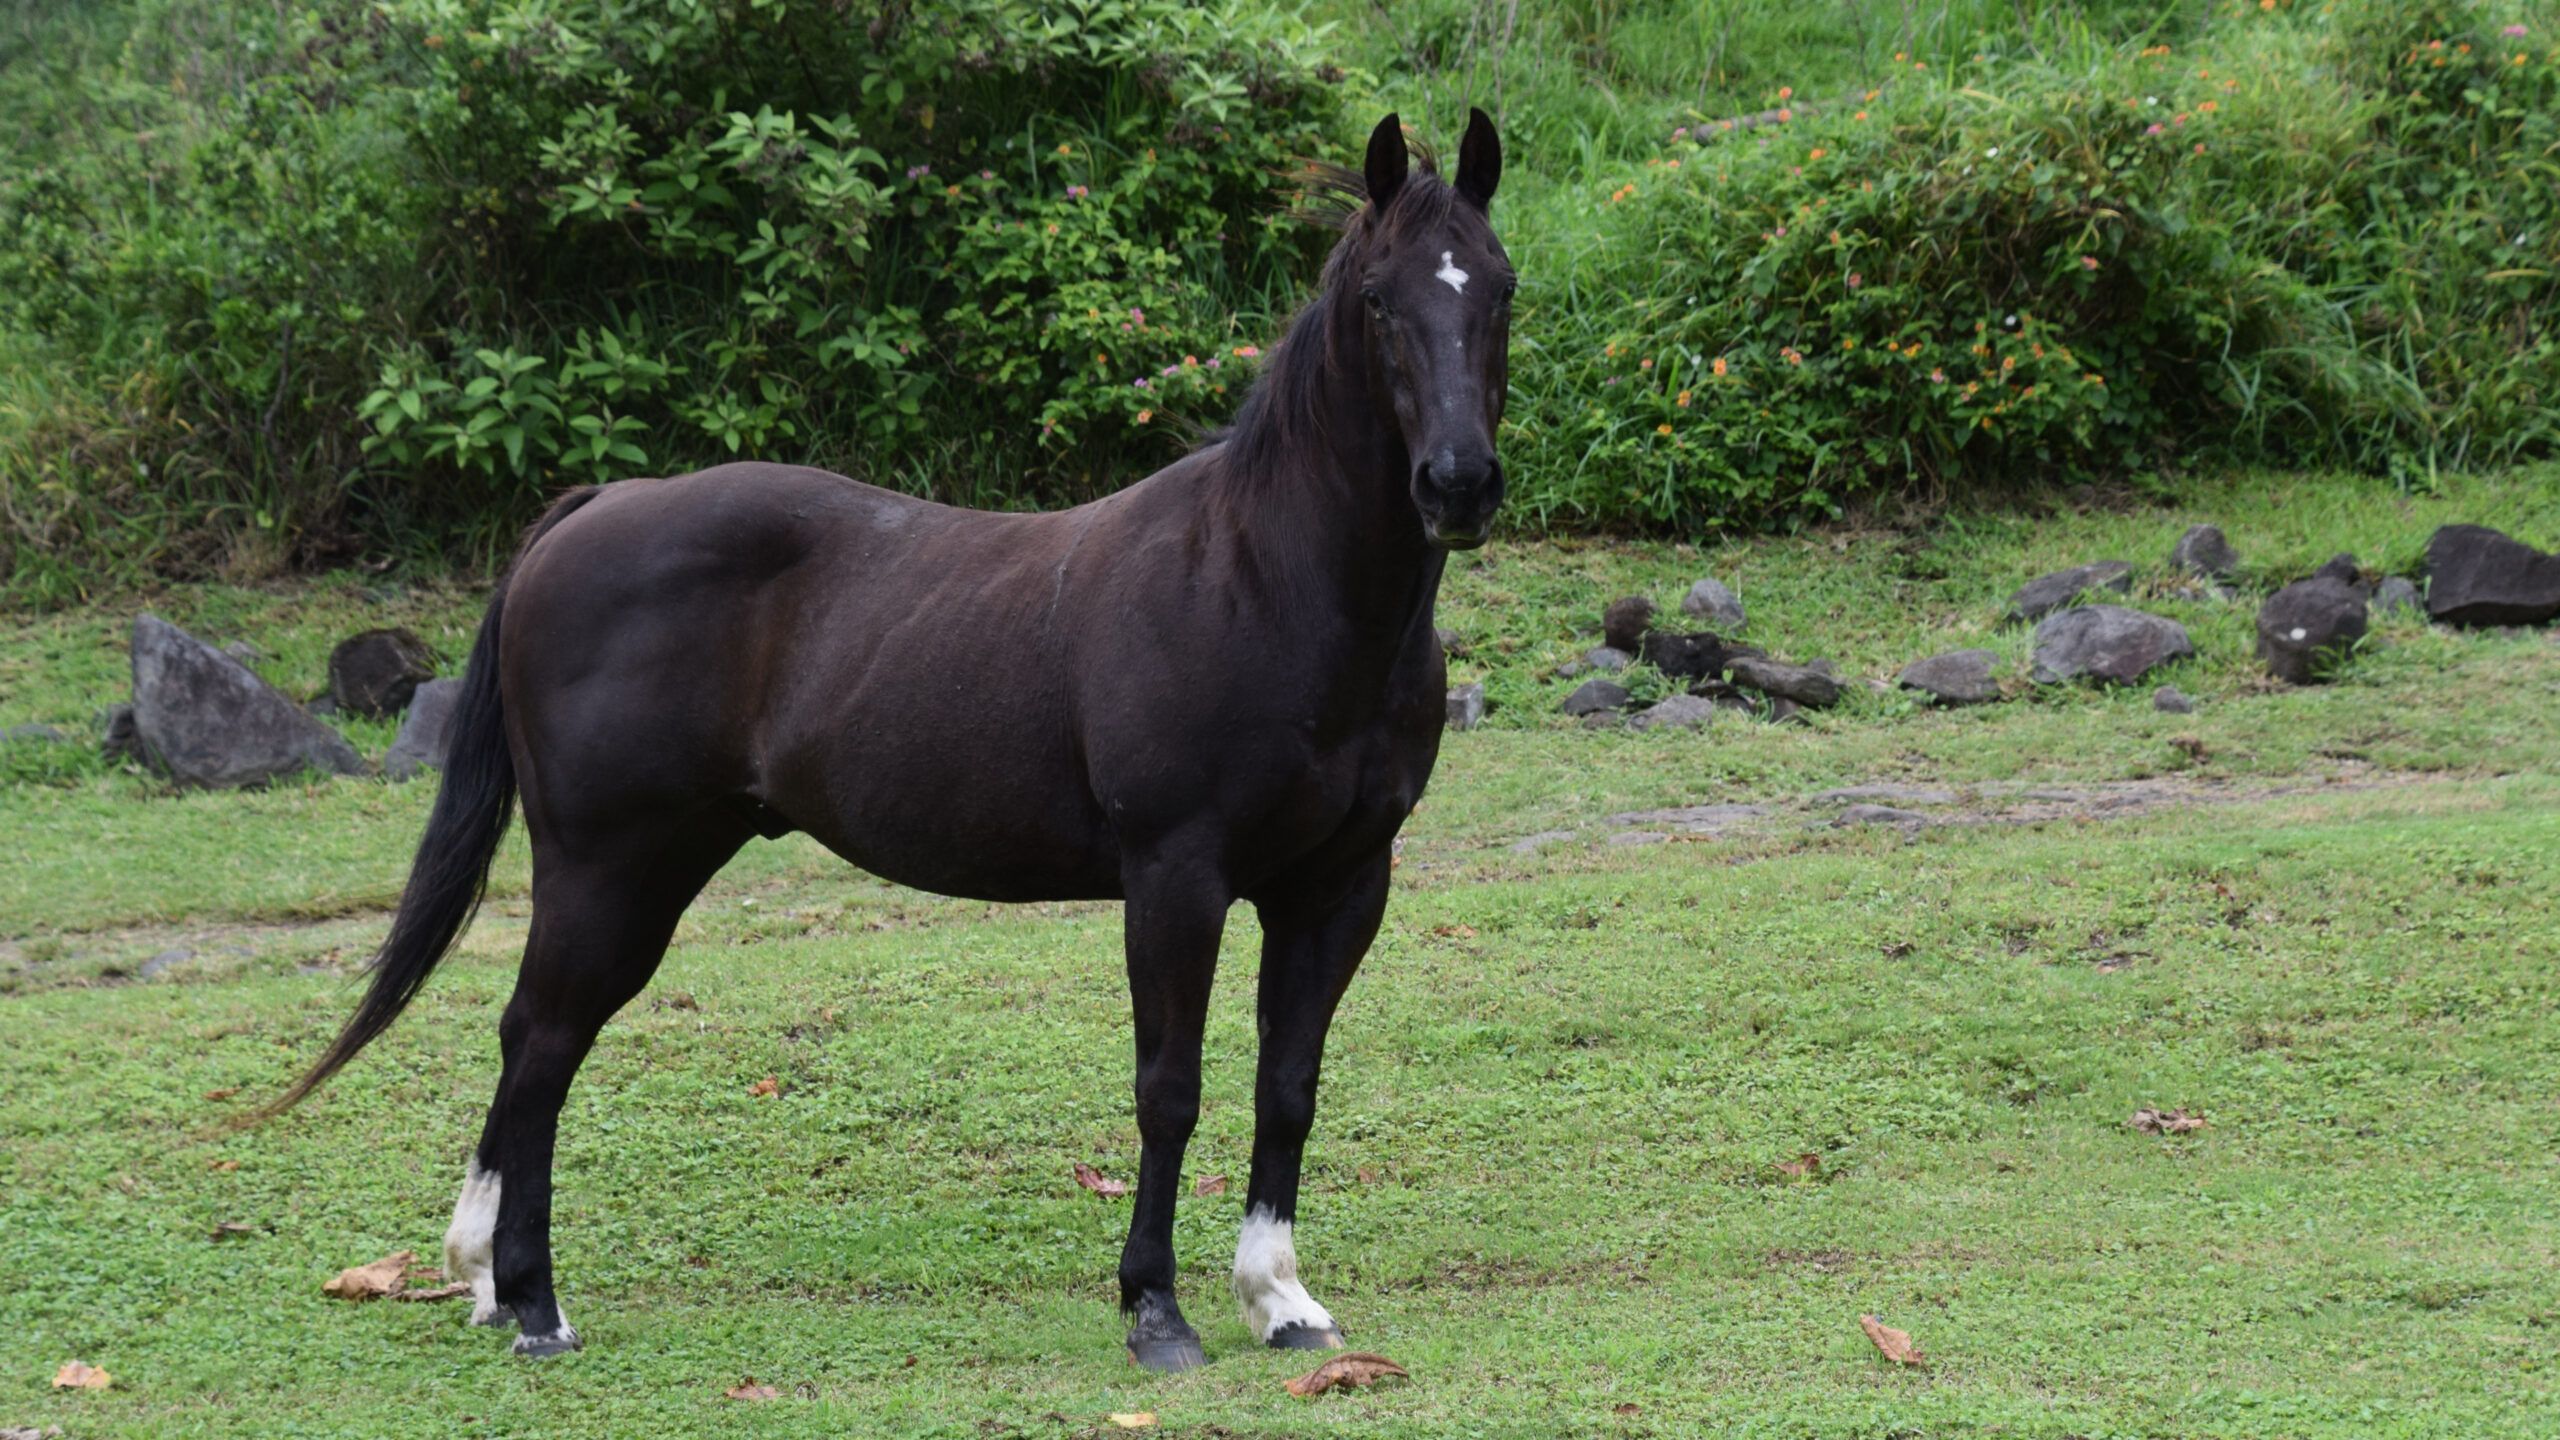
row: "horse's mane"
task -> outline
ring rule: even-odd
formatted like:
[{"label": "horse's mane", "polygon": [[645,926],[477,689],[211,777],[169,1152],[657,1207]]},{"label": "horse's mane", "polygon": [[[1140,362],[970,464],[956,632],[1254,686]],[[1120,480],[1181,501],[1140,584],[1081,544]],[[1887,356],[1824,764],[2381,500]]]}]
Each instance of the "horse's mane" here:
[{"label": "horse's mane", "polygon": [[1323,266],[1318,294],[1293,317],[1228,425],[1204,438],[1200,449],[1224,444],[1227,464],[1245,478],[1258,478],[1275,473],[1288,457],[1323,447],[1325,415],[1320,400],[1333,375],[1334,327],[1342,289],[1353,282],[1371,248],[1442,226],[1450,214],[1458,192],[1439,176],[1436,154],[1416,137],[1406,137],[1414,164],[1383,212],[1372,205],[1360,171],[1308,161],[1293,177],[1298,195],[1286,214],[1301,222],[1342,232]]}]

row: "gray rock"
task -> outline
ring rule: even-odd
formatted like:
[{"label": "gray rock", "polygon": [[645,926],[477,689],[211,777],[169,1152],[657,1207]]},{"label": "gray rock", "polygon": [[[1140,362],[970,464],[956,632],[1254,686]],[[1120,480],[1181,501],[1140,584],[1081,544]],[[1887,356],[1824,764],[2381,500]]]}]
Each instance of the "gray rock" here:
[{"label": "gray rock", "polygon": [[1913,663],[1899,674],[1900,686],[1925,693],[1936,703],[1953,706],[1987,703],[2001,699],[2001,690],[1993,674],[2001,659],[1994,650],[1975,648],[1946,653]]},{"label": "gray rock", "polygon": [[136,972],[138,979],[149,980],[174,966],[192,960],[196,952],[190,949],[181,947],[165,950],[155,954],[141,963]]},{"label": "gray rock", "polygon": [[245,640],[231,640],[219,646],[221,652],[253,669],[259,661],[269,658],[262,649]]},{"label": "gray rock", "polygon": [[2153,697],[2154,710],[2164,713],[2191,714],[2196,710],[2195,702],[2176,687],[2165,685],[2156,690]]},{"label": "gray rock", "polygon": [[1638,657],[1669,677],[1692,679],[1710,678],[1721,674],[1735,654],[1756,652],[1729,646],[1713,632],[1675,633],[1653,630],[1642,638]]},{"label": "gray rock", "polygon": [[101,748],[104,758],[110,761],[128,760],[147,763],[135,724],[134,707],[129,703],[120,703],[110,708],[103,718],[101,726]]},{"label": "gray rock", "polygon": [[2036,621],[2081,599],[2087,592],[2102,591],[2130,594],[2132,565],[2123,561],[2102,561],[2048,574],[2029,582],[2012,596],[2005,619],[2012,623]]},{"label": "gray rock", "polygon": [[2119,606],[2099,605],[2067,609],[2050,615],[2038,624],[2034,635],[2032,678],[2036,683],[2054,683],[2082,677],[2115,684],[2132,684],[2168,660],[2193,656],[2195,650],[2183,627],[2168,619]]},{"label": "gray rock", "polygon": [[1811,708],[1826,708],[1837,703],[1840,687],[1832,677],[1812,667],[1791,665],[1759,656],[1744,656],[1732,661],[1728,671],[1735,684]]},{"label": "gray rock", "polygon": [[1625,716],[1614,710],[1600,710],[1585,714],[1580,717],[1580,725],[1587,730],[1607,730],[1621,728],[1625,723]]},{"label": "gray rock", "polygon": [[1563,713],[1572,716],[1588,716],[1593,714],[1614,712],[1626,705],[1630,698],[1630,690],[1614,681],[1595,679],[1586,682],[1571,693],[1561,705]]},{"label": "gray rock", "polygon": [[1833,822],[1835,826],[1848,827],[1871,825],[1899,825],[1916,827],[1930,823],[1930,817],[1919,812],[1876,804],[1859,804],[1847,807]]},{"label": "gray rock", "polygon": [[1884,782],[1835,788],[1814,794],[1810,799],[1817,804],[1897,802],[1904,805],[1946,805],[1955,803],[1959,797],[1956,792],[1941,788]]},{"label": "gray rock", "polygon": [[2361,565],[2356,556],[2349,552],[2341,552],[2319,566],[2310,578],[2333,580],[2361,591],[2366,589]]},{"label": "gray rock", "polygon": [[1681,602],[1682,611],[1720,631],[1739,634],[1748,626],[1746,612],[1738,597],[1721,582],[1713,578],[1702,578],[1693,585]]},{"label": "gray rock", "polygon": [[2389,576],[2380,581],[2372,598],[2373,606],[2384,615],[2407,614],[2423,618],[2426,611],[2424,595],[2412,581],[2402,576]]},{"label": "gray rock", "polygon": [[1716,713],[1718,707],[1711,700],[1687,694],[1679,694],[1668,697],[1634,715],[1628,720],[1629,727],[1640,731],[1661,728],[1692,728],[1703,724]]},{"label": "gray rock", "polygon": [[1481,724],[1487,712],[1483,686],[1478,682],[1449,688],[1446,698],[1446,728],[1453,731],[1471,730]]},{"label": "gray rock", "polygon": [[1804,708],[1795,701],[1784,697],[1771,697],[1766,718],[1771,724],[1807,724]]},{"label": "gray rock", "polygon": [[2175,544],[2170,555],[2170,564],[2173,569],[2208,580],[2228,580],[2238,572],[2239,558],[2222,531],[2212,524],[2200,524],[2190,528]]},{"label": "gray rock", "polygon": [[4,731],[0,731],[0,742],[16,743],[71,744],[71,736],[53,726],[39,723],[31,723],[13,726]]},{"label": "gray rock", "polygon": [[1446,627],[1435,627],[1435,637],[1446,655],[1462,657],[1466,655],[1468,647],[1462,637],[1453,629]]},{"label": "gray rock", "polygon": [[2268,599],[2257,617],[2257,655],[2273,675],[2294,685],[2312,684],[2330,677],[2366,632],[2369,619],[2363,587],[2325,574],[2286,586]]},{"label": "gray rock", "polygon": [[138,616],[132,635],[133,723],[141,755],[181,785],[209,788],[247,787],[306,770],[343,774],[362,773],[365,764],[345,740],[232,658],[150,614]]},{"label": "gray rock", "polygon": [[1607,646],[1632,654],[1640,652],[1643,638],[1651,623],[1655,608],[1650,600],[1640,596],[1629,596],[1613,602],[1605,609],[1603,617],[1603,639]]},{"label": "gray rock", "polygon": [[404,628],[367,630],[343,640],[333,650],[328,661],[329,695],[340,711],[370,718],[386,718],[406,708],[417,686],[434,678],[433,654],[422,639]]},{"label": "gray rock", "polygon": [[2560,615],[2560,555],[2545,554],[2494,529],[2471,524],[2440,527],[2431,537],[2427,549],[2427,607],[2432,619],[2462,626],[2536,625]]},{"label": "gray rock", "polygon": [[1583,666],[1587,669],[1611,673],[1622,671],[1634,662],[1635,655],[1606,645],[1590,649],[1583,657]]},{"label": "gray rock", "polygon": [[[451,722],[465,682],[458,679],[435,679],[418,686],[405,713],[400,731],[383,759],[383,773],[393,780],[408,781],[426,768],[442,769],[449,751]],[[1481,687],[1461,687],[1477,689],[1481,711]],[[1451,691],[1454,718],[1456,691]]]}]

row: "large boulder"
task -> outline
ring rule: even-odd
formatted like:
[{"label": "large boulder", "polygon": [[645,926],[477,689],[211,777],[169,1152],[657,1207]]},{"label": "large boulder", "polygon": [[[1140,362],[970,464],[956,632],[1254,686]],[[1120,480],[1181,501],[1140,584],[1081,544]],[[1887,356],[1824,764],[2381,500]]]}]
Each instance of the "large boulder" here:
[{"label": "large boulder", "polygon": [[435,676],[432,653],[423,640],[405,628],[366,630],[338,643],[328,661],[329,697],[341,712],[379,719],[397,714],[408,706],[417,687]]},{"label": "large boulder", "polygon": [[2199,524],[2186,531],[2173,547],[2169,560],[2173,569],[2205,580],[2218,581],[2231,579],[2239,569],[2239,558],[2222,531],[2215,525]]},{"label": "large boulder", "polygon": [[1921,691],[1937,703],[1952,706],[1986,703],[1998,700],[2002,695],[1994,674],[2000,658],[1996,651],[1976,648],[1956,651],[1915,662],[1900,673],[1899,684],[1904,688]]},{"label": "large boulder", "polygon": [[1747,627],[1746,611],[1737,595],[1720,581],[1711,577],[1698,580],[1680,602],[1683,612],[1720,631],[1739,634]]},{"label": "large boulder", "polygon": [[1603,618],[1603,637],[1606,646],[1633,654],[1640,653],[1641,641],[1650,627],[1655,608],[1650,600],[1640,596],[1628,596],[1613,602],[1605,608]]},{"label": "large boulder", "polygon": [[2560,555],[2545,554],[2494,529],[2470,524],[2440,527],[2428,542],[2426,562],[2428,575],[2427,602],[2429,615],[2438,621],[2467,626],[2532,625],[2560,616]]},{"label": "large boulder", "polygon": [[2257,617],[2257,654],[2273,675],[2294,685],[2310,684],[2328,678],[2368,630],[2367,598],[2361,586],[2326,573],[2284,587],[2268,599]]},{"label": "large boulder", "polygon": [[[399,733],[383,760],[383,773],[391,779],[406,781],[427,768],[443,769],[450,748],[452,719],[465,682],[458,679],[435,679],[418,686],[405,713]],[[1452,728],[1471,728],[1455,724],[1456,704],[1453,690],[1451,704]],[[1481,713],[1481,686],[1476,688]]]},{"label": "large boulder", "polygon": [[137,617],[131,643],[134,733],[144,758],[181,785],[235,789],[307,770],[344,774],[362,773],[365,763],[345,740],[234,659],[150,614]]},{"label": "large boulder", "polygon": [[2192,656],[2195,650],[2182,626],[2168,619],[2119,606],[2097,605],[2062,610],[2039,623],[2034,634],[2032,678],[2038,683],[2053,683],[2084,677],[2112,684],[2132,684],[2168,660]]},{"label": "large boulder", "polygon": [[2013,624],[2034,621],[2074,603],[2091,591],[2109,591],[2120,594],[2130,594],[2132,566],[2127,562],[2112,560],[2091,563],[2041,576],[2022,587],[2012,596],[2005,619]]},{"label": "large boulder", "polygon": [[1761,656],[1742,656],[1733,660],[1728,668],[1731,678],[1736,685],[1810,708],[1826,708],[1836,703],[1839,697],[1839,687],[1835,678],[1820,668],[1787,664]]}]

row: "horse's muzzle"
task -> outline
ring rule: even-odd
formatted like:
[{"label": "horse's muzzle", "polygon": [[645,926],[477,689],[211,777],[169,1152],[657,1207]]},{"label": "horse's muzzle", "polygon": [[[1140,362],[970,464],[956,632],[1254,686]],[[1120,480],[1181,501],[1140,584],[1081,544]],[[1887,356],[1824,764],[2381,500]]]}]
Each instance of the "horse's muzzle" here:
[{"label": "horse's muzzle", "polygon": [[1505,495],[1505,478],[1500,463],[1489,455],[1471,464],[1445,451],[1416,472],[1413,485],[1414,497],[1427,540],[1440,549],[1455,551],[1476,549],[1488,540],[1492,521]]}]

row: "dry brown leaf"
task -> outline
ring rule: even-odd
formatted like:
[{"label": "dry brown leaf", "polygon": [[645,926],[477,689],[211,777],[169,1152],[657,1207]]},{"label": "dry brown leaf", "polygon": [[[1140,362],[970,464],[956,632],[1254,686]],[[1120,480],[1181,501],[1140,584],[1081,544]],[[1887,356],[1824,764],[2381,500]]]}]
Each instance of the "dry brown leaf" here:
[{"label": "dry brown leaf", "polygon": [[1107,1177],[1090,1164],[1079,1161],[1074,1163],[1074,1178],[1081,1187],[1093,1193],[1107,1197],[1125,1196],[1129,1190],[1125,1182]]},{"label": "dry brown leaf", "polygon": [[1152,1412],[1113,1412],[1108,1417],[1112,1424],[1123,1429],[1141,1429],[1152,1428],[1156,1423],[1156,1415]]},{"label": "dry brown leaf", "polygon": [[1228,1190],[1228,1177],[1221,1175],[1201,1176],[1195,1183],[1194,1191],[1195,1196],[1204,1197],[1222,1195]]},{"label": "dry brown leaf", "polygon": [[240,1087],[234,1086],[213,1089],[204,1093],[204,1099],[208,1101],[217,1101],[226,1100],[238,1094]]},{"label": "dry brown leaf", "polygon": [[435,1288],[419,1290],[403,1289],[394,1293],[391,1298],[403,1302],[435,1302],[463,1297],[470,1293],[471,1287],[468,1282],[455,1282]]},{"label": "dry brown leaf", "polygon": [[59,1389],[104,1389],[114,1384],[110,1373],[76,1359],[64,1363],[53,1378],[52,1386]]},{"label": "dry brown leaf", "polygon": [[1286,1389],[1293,1395],[1309,1398],[1335,1388],[1355,1388],[1374,1384],[1389,1377],[1408,1377],[1408,1372],[1387,1357],[1369,1352],[1347,1352],[1331,1357],[1308,1374],[1286,1381]]},{"label": "dry brown leaf", "polygon": [[1821,1159],[1818,1153],[1806,1152],[1800,1154],[1793,1160],[1779,1163],[1777,1169],[1781,1174],[1791,1178],[1803,1178],[1818,1177],[1821,1172]]},{"label": "dry brown leaf", "polygon": [[1633,1416],[1640,1413],[1640,1406],[1632,1402],[1625,1402],[1612,1407],[1612,1413],[1621,1416]]},{"label": "dry brown leaf", "polygon": [[1462,924],[1446,924],[1433,927],[1431,934],[1444,938],[1469,939],[1477,938],[1477,932],[1473,926]]},{"label": "dry brown leaf", "polygon": [[1373,1167],[1364,1166],[1356,1168],[1355,1175],[1357,1182],[1363,1185],[1373,1185],[1379,1182],[1379,1174]]},{"label": "dry brown leaf", "polygon": [[217,1242],[226,1240],[247,1238],[258,1233],[258,1227],[246,1222],[219,1222],[210,1233],[209,1238]]},{"label": "dry brown leaf", "polygon": [[779,1083],[776,1077],[768,1076],[751,1085],[748,1092],[752,1097],[765,1098],[778,1095]]},{"label": "dry brown leaf", "polygon": [[756,1383],[753,1377],[749,1375],[741,1384],[726,1391],[725,1398],[738,1401],[760,1402],[778,1399],[782,1393],[775,1386]]},{"label": "dry brown leaf", "polygon": [[402,1286],[406,1269],[416,1258],[414,1252],[403,1250],[366,1265],[345,1269],[323,1286],[323,1293],[331,1297],[355,1301],[370,1300],[396,1292]]},{"label": "dry brown leaf", "polygon": [[1884,1325],[1873,1315],[1861,1315],[1860,1324],[1866,1335],[1887,1360],[1900,1365],[1916,1367],[1925,1366],[1926,1358],[1916,1347],[1907,1333]]},{"label": "dry brown leaf", "polygon": [[226,1173],[237,1171],[240,1167],[240,1161],[236,1159],[216,1159],[208,1163],[209,1171]]},{"label": "dry brown leaf", "polygon": [[2200,1115],[2194,1115],[2182,1109],[2163,1112],[2148,1108],[2136,1110],[2128,1122],[2129,1127],[2146,1134],[2181,1134],[2205,1128],[2206,1122]]}]

